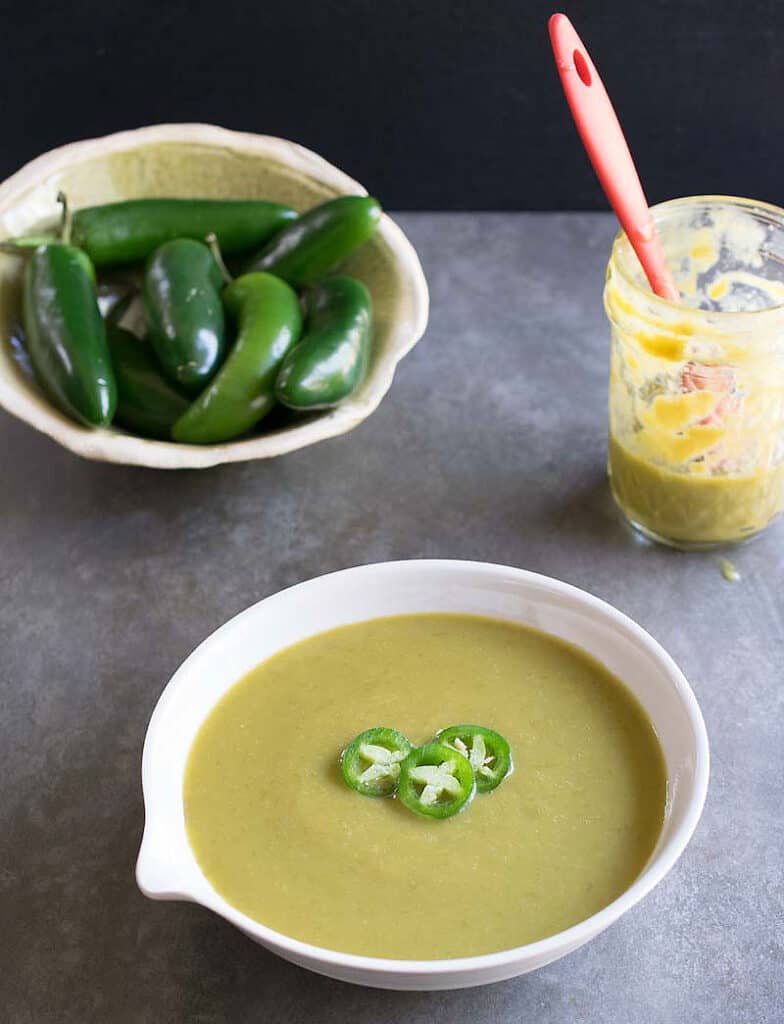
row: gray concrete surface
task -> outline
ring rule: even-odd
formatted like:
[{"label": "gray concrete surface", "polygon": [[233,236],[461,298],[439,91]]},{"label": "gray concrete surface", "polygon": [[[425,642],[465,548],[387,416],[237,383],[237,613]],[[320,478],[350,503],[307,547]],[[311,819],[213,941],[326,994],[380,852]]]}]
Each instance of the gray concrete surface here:
[{"label": "gray concrete surface", "polygon": [[[420,252],[432,290],[432,324],[422,344],[403,362],[391,393],[373,418],[350,435],[275,461],[178,474],[102,466],[79,460],[5,415],[0,415],[0,921],[0,1020],[14,1024],[213,1024],[224,1023],[476,1024],[482,1022],[657,1024],[780,1024],[784,1020],[782,763],[784,672],[784,526],[733,555],[743,581],[726,583],[711,555],[683,555],[636,542],[621,526],[611,505],[604,476],[607,336],[599,294],[614,223],[605,215],[418,215],[399,218]],[[205,635],[240,609],[277,589],[328,570],[369,561],[435,555],[498,561],[552,574],[608,599],[647,627],[678,659],[702,702],[712,742],[713,778],[703,824],[677,868],[645,902],[583,950],[536,974],[491,987],[454,993],[387,993],[356,988],[308,974],[277,959],[198,906],[147,902],[135,889],[133,869],[143,818],[138,769],[145,725],[159,692],[176,666]]]}]

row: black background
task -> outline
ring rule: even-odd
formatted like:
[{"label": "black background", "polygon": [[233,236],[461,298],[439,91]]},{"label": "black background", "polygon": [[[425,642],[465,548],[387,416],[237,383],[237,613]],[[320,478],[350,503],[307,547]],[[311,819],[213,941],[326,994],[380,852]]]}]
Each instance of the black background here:
[{"label": "black background", "polygon": [[[606,206],[570,122],[553,63],[546,28],[551,3],[527,0],[231,0],[221,2],[77,0],[69,3],[3,1],[3,97],[0,172],[3,177],[37,154],[61,143],[149,123],[199,120],[288,137],[318,151],[365,184],[391,209],[594,209]],[[677,195],[712,192],[742,194],[780,203],[784,197],[784,4],[778,0],[732,0],[620,0],[563,4],[591,52],[622,119],[651,203]]]}]

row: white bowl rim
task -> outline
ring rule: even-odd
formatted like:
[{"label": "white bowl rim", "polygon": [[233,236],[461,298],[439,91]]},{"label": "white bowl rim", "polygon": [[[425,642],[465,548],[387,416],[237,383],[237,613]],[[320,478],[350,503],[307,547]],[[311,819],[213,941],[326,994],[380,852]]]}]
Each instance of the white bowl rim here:
[{"label": "white bowl rim", "polygon": [[[405,283],[404,316],[390,330],[390,348],[368,376],[361,394],[308,421],[275,432],[218,444],[198,446],[138,437],[130,434],[83,427],[67,417],[42,397],[0,376],[0,407],[76,454],[89,459],[165,469],[207,468],[217,464],[275,457],[348,432],[374,412],[391,387],[397,365],[423,336],[429,317],[429,290],[417,253],[403,231],[388,214],[383,213],[377,232],[391,253]],[[78,162],[97,156],[155,144],[197,143],[214,148],[240,149],[288,166],[339,194],[369,194],[362,185],[310,149],[283,138],[233,130],[202,123],[165,123],[128,130],[62,145],[31,160],[0,184],[0,213],[9,207],[29,188]]]},{"label": "white bowl rim", "polygon": [[[662,646],[639,624],[609,603],[571,584],[530,570],[480,561],[449,559],[408,559],[365,564],[319,575],[269,595],[235,615],[206,638],[183,662],[162,692],[151,717],[146,734],[142,760],[142,786],[146,808],[152,786],[149,751],[158,740],[156,721],[175,693],[181,674],[192,657],[221,640],[220,634],[277,597],[338,577],[434,570],[459,573],[471,572],[484,577],[513,576],[523,583],[535,584],[590,608],[626,630],[665,669],[687,715],[694,737],[694,778],[686,812],[671,836],[658,848],[633,884],[606,907],[571,927],[536,942],[479,956],[428,960],[399,960],[345,953],[304,942],[272,929],[245,915],[223,899],[201,873],[207,893],[192,894],[185,890],[164,895],[146,889],[141,874],[146,834],[142,838],[136,873],[137,884],[143,893],[153,899],[193,901],[213,911],[281,955],[313,961],[307,967],[318,972],[320,967],[355,970],[369,973],[415,977],[437,974],[443,977],[468,972],[476,976],[519,961],[541,957],[553,959],[596,936],[644,898],[671,870],[688,844],[698,824],[706,800],[710,766],[709,743],[704,719],[695,695],[680,668]],[[217,700],[205,711],[202,722],[214,707]]]}]

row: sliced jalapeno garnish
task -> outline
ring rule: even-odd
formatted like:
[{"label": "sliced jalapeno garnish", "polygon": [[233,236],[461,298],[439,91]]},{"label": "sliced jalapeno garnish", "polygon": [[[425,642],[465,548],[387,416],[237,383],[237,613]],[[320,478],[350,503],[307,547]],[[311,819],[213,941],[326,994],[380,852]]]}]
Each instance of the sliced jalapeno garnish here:
[{"label": "sliced jalapeno garnish", "polygon": [[421,815],[438,819],[451,817],[465,808],[474,795],[476,787],[474,772],[467,757],[445,743],[437,740],[411,751],[400,766],[398,798],[410,810]]},{"label": "sliced jalapeno garnish", "polygon": [[362,795],[377,797],[393,796],[397,789],[401,764],[411,749],[411,744],[403,734],[394,729],[378,727],[364,731],[355,738],[342,753],[340,761],[342,775],[347,785]]},{"label": "sliced jalapeno garnish", "polygon": [[446,744],[468,758],[475,775],[477,790],[483,794],[496,788],[513,769],[511,752],[508,742],[499,733],[481,726],[465,724],[452,726],[439,732],[436,738],[439,742]]}]

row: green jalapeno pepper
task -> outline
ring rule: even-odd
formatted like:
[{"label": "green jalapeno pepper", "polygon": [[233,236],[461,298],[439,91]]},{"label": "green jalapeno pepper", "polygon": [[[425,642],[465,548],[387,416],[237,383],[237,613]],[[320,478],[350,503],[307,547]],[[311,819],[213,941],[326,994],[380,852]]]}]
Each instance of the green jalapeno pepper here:
[{"label": "green jalapeno pepper", "polygon": [[275,381],[281,362],[300,334],[302,317],[297,295],[285,281],[266,273],[251,273],[239,277],[226,287],[222,296],[227,310],[238,324],[237,340],[221,368],[208,386],[174,425],[172,432],[173,439],[180,442],[202,444],[217,443],[243,434],[268,413],[276,404],[274,389]]},{"label": "green jalapeno pepper", "polygon": [[117,382],[118,398],[115,421],[118,425],[143,436],[168,440],[173,425],[188,408],[189,400],[175,390],[163,376],[151,347],[145,339],[141,339],[119,325],[123,309],[118,309],[107,317],[107,340]]},{"label": "green jalapeno pepper", "polygon": [[285,358],[276,383],[276,394],[280,402],[293,409],[302,410],[326,409],[337,404],[355,390],[365,375],[369,358],[371,340],[372,306],[370,295],[363,283],[350,277],[335,277],[326,280],[306,296],[306,324],[304,336]]},{"label": "green jalapeno pepper", "polygon": [[420,815],[436,819],[448,818],[464,810],[473,797],[476,790],[476,782],[473,769],[467,757],[445,743],[435,741],[411,751],[401,763],[398,790],[398,798],[408,809]]},{"label": "green jalapeno pepper", "polygon": [[508,742],[498,733],[485,727],[473,725],[455,725],[441,731],[436,736],[437,741],[455,749],[469,760],[476,778],[477,792],[486,793],[496,788],[513,770],[512,756]]},{"label": "green jalapeno pepper", "polygon": [[111,423],[117,399],[116,385],[106,340],[106,333],[97,302],[93,271],[88,258],[81,250],[65,243],[50,243],[35,249],[26,268],[24,288],[24,320],[27,346],[36,376],[51,399],[67,414],[89,425],[102,426]]},{"label": "green jalapeno pepper", "polygon": [[295,211],[281,204],[259,200],[225,200],[155,198],[132,200],[85,208],[75,212],[73,218],[73,242],[86,251],[96,266],[101,267],[146,260],[149,255],[164,242],[181,238],[200,240],[210,233],[216,234],[224,254],[232,255],[247,252],[263,244],[297,216]]},{"label": "green jalapeno pepper", "polygon": [[3,251],[29,255],[24,277],[23,316],[26,346],[36,378],[53,403],[69,416],[88,425],[101,426],[109,424],[114,414],[117,398],[116,384],[107,344],[105,327],[98,306],[95,285],[95,271],[88,257],[79,249],[70,244],[70,217],[65,198],[61,193],[58,198],[64,208],[60,240],[42,244],[30,251],[11,243],[3,245]]},{"label": "green jalapeno pepper", "polygon": [[400,772],[400,766],[411,750],[411,744],[405,736],[395,729],[376,727],[367,730],[358,735],[341,754],[340,766],[343,779],[350,788],[363,795],[375,797],[393,796],[397,789]]},{"label": "green jalapeno pepper", "polygon": [[297,288],[317,281],[343,261],[357,248],[369,239],[377,228],[381,215],[381,207],[375,199],[365,196],[341,196],[313,208],[285,227],[250,261],[246,271],[266,271],[282,278]]},{"label": "green jalapeno pepper", "polygon": [[148,324],[149,339],[164,372],[174,384],[191,393],[200,391],[216,371],[223,355],[225,340],[225,326],[221,292],[223,281],[220,269],[206,244],[190,239],[176,239],[160,245],[148,262],[144,278],[143,295]]}]

